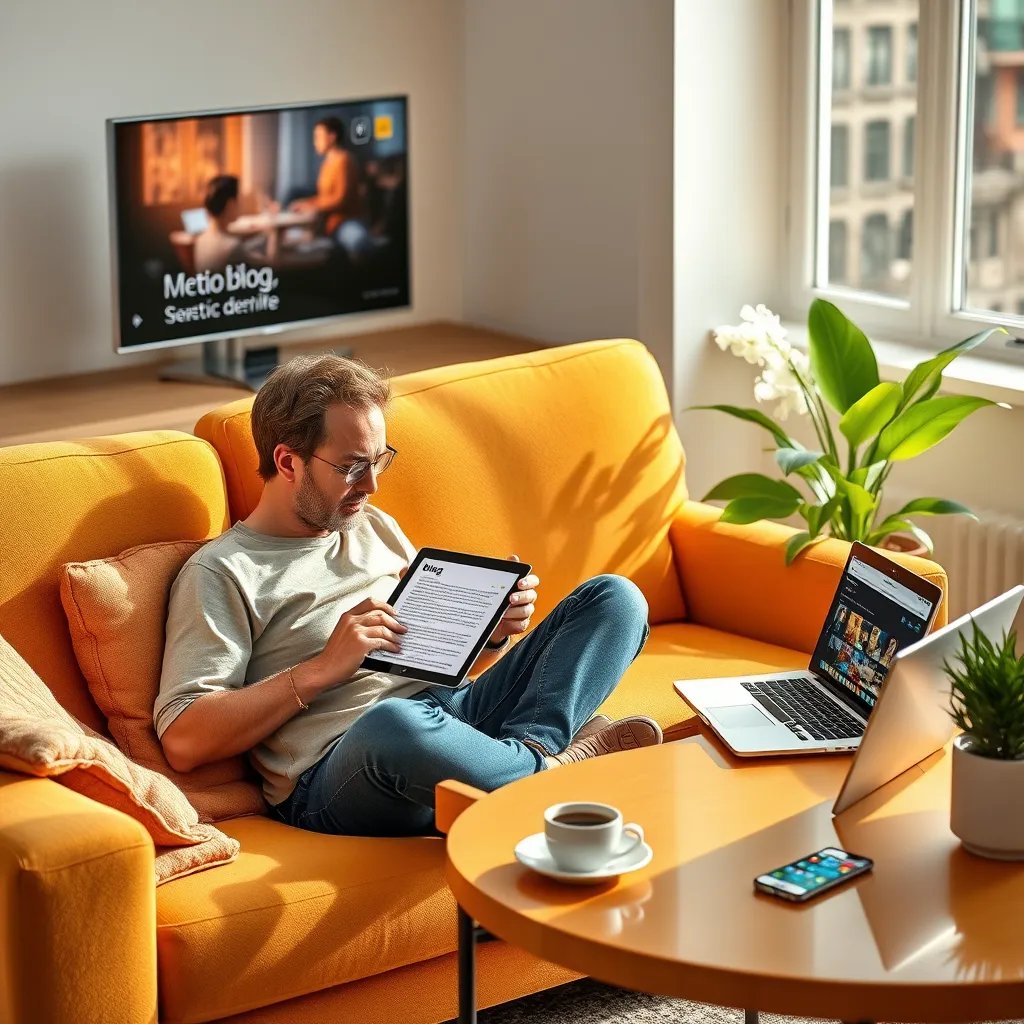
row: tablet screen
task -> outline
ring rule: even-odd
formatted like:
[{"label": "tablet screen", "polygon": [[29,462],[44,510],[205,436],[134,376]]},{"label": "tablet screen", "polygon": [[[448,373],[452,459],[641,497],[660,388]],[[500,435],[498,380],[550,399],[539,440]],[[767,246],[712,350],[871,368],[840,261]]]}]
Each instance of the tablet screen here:
[{"label": "tablet screen", "polygon": [[[507,599],[520,577],[530,570],[528,566],[515,562],[516,570],[507,570],[470,562],[491,562],[501,567],[502,561],[425,549],[415,560],[391,600],[399,621],[409,628],[400,638],[401,654],[383,652],[370,660],[404,668],[403,675],[421,671],[430,677],[462,677],[471,665],[471,659],[486,640],[507,604]],[[443,556],[454,554],[458,561]]]}]

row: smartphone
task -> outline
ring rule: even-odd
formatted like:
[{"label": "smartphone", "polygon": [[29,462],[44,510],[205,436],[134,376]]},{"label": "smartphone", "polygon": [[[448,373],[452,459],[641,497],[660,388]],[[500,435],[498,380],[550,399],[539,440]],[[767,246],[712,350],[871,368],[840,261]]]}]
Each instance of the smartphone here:
[{"label": "smartphone", "polygon": [[875,864],[871,859],[836,848],[829,847],[756,877],[754,881],[755,889],[783,899],[795,902],[803,902],[839,886],[871,870]]}]

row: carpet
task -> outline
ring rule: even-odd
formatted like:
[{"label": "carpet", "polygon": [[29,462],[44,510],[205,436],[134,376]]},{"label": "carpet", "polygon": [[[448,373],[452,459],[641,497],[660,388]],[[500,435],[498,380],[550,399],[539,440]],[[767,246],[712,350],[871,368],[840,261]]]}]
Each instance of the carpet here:
[{"label": "carpet", "polygon": [[[742,1024],[744,1017],[742,1010],[628,991],[610,986],[589,979],[585,979],[479,1012],[479,1024],[669,1024]],[[761,1012],[759,1024],[826,1024],[816,1019],[789,1017]],[[1019,1020],[1011,1024],[1024,1024]]]}]

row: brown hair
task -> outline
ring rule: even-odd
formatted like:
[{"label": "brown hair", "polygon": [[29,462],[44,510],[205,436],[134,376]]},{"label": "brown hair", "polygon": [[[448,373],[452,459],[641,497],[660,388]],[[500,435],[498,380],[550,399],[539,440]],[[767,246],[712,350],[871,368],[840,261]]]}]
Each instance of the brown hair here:
[{"label": "brown hair", "polygon": [[375,405],[384,410],[391,396],[388,381],[361,361],[327,354],[318,356],[296,356],[274,370],[256,395],[251,412],[251,430],[259,458],[259,474],[266,482],[278,473],[274,460],[274,451],[279,443],[291,448],[306,464],[326,438],[325,413],[330,405],[341,404],[357,409],[365,409]]}]

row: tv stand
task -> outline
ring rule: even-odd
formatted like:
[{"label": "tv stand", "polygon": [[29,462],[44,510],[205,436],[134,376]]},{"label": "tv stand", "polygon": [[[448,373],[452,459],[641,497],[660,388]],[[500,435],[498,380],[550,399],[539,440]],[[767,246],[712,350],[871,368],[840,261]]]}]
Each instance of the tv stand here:
[{"label": "tv stand", "polygon": [[[226,383],[232,383],[256,393],[279,362],[279,348],[275,346],[245,349],[238,337],[212,339],[204,344],[201,358],[170,363],[161,369],[159,376],[160,380],[210,384],[222,386]],[[331,350],[337,355],[348,357],[353,354],[351,347]]]}]

